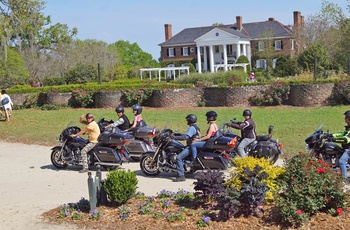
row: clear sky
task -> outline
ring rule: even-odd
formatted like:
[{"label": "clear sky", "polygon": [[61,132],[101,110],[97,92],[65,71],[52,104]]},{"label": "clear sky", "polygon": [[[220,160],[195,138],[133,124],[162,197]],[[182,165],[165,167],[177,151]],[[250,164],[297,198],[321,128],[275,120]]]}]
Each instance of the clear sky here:
[{"label": "clear sky", "polygon": [[[122,39],[131,43],[136,42],[143,51],[152,54],[153,58],[158,60],[160,53],[160,48],[159,44],[165,41],[164,24],[172,24],[173,35],[186,28],[205,26],[209,26],[215,23],[219,23],[228,24],[236,22],[236,16],[242,16],[243,22],[251,22],[264,21],[272,17],[284,24],[293,24],[293,11],[300,11],[306,21],[309,16],[320,12],[322,0],[251,0],[247,1],[229,0],[218,0],[214,1],[202,0],[177,0],[173,1],[165,0],[56,0],[47,0],[44,12],[46,16],[50,15],[53,24],[59,23],[67,24],[69,28],[77,27],[78,31],[77,39],[94,39],[104,41],[110,44]],[[349,17],[349,10],[347,9],[348,1],[344,0],[328,0],[342,8],[343,12]]]}]

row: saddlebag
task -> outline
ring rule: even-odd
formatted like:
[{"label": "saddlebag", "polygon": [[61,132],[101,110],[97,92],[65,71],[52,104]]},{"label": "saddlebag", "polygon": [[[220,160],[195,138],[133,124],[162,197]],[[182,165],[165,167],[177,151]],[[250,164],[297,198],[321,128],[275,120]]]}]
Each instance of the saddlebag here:
[{"label": "saddlebag", "polygon": [[96,157],[98,158],[100,162],[104,162],[117,163],[122,162],[124,159],[124,155],[123,157],[120,153],[113,149],[106,147],[101,147],[99,146],[95,148]]},{"label": "saddlebag", "polygon": [[105,145],[120,146],[130,144],[130,142],[134,140],[134,137],[131,135],[125,132],[115,133],[105,132],[101,134],[100,135],[98,140],[101,144]]},{"label": "saddlebag", "polygon": [[260,159],[260,157],[268,157],[274,155],[278,153],[278,148],[276,144],[276,143],[269,141],[262,141],[258,142],[254,150],[254,151]]},{"label": "saddlebag", "polygon": [[220,136],[219,137],[215,137],[209,138],[206,142],[204,146],[204,148],[212,149],[223,150],[229,150],[233,147],[228,144],[232,141],[233,138],[232,137]]},{"label": "saddlebag", "polygon": [[160,133],[160,130],[156,128],[148,126],[143,126],[145,127],[136,127],[136,128],[132,130],[132,135],[136,138],[149,139],[154,137]]}]

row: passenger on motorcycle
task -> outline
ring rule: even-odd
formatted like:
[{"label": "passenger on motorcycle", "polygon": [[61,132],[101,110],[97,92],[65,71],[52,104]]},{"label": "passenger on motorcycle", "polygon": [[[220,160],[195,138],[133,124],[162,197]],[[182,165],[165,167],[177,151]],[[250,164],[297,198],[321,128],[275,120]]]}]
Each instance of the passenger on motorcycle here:
[{"label": "passenger on motorcycle", "polygon": [[237,148],[238,150],[238,154],[242,157],[246,156],[247,154],[245,151],[245,147],[256,140],[256,138],[255,123],[252,118],[252,112],[248,109],[243,111],[243,117],[246,119],[242,122],[233,122],[229,124],[233,128],[241,130],[241,141],[239,144]]},{"label": "passenger on motorcycle", "polygon": [[82,120],[84,119],[84,115],[83,114],[80,118],[80,122],[84,124],[87,124],[87,126],[76,134],[73,134],[70,136],[74,138],[85,133],[88,133],[88,138],[89,142],[86,145],[82,150],[81,153],[82,159],[83,169],[78,172],[83,173],[88,172],[88,170],[87,153],[92,149],[93,149],[98,142],[98,138],[100,134],[100,129],[98,125],[94,120],[94,118],[93,114],[89,113],[88,112],[85,116],[86,120]]},{"label": "passenger on motorcycle", "polygon": [[115,110],[119,119],[115,122],[104,127],[107,128],[114,128],[116,127],[123,131],[129,128],[130,128],[130,123],[128,118],[125,114],[124,111],[124,107],[120,105],[118,105]]},{"label": "passenger on motorcycle", "polygon": [[143,120],[141,113],[142,113],[142,107],[139,105],[136,104],[132,106],[133,113],[135,116],[135,117],[131,126],[129,126],[131,127],[125,130],[128,131],[134,129],[136,127],[142,126],[146,126],[146,124]]},{"label": "passenger on motorcycle", "polygon": [[197,119],[196,115],[192,114],[188,114],[186,117],[187,124],[189,127],[186,132],[185,134],[174,136],[175,141],[176,140],[186,140],[187,146],[184,150],[176,156],[176,160],[177,176],[178,177],[173,180],[175,182],[186,181],[184,171],[183,161],[190,153],[190,149],[189,145],[191,144],[193,139],[199,136],[200,136],[200,130],[198,126],[196,125]]},{"label": "passenger on motorcycle", "polygon": [[344,150],[344,152],[340,158],[339,161],[339,167],[340,167],[343,179],[346,181],[347,177],[347,170],[346,165],[349,159],[350,136],[350,110],[349,110],[344,113],[346,126],[345,127],[345,131],[338,133],[330,134],[329,138],[328,136],[328,141],[336,142],[337,143],[341,143]]},{"label": "passenger on motorcycle", "polygon": [[207,124],[208,122],[209,126],[206,133],[206,136],[201,137],[198,139],[194,139],[192,145],[191,143],[192,158],[193,156],[192,163],[193,164],[194,164],[196,160],[197,156],[197,148],[203,148],[206,143],[206,139],[207,140],[210,138],[215,136],[217,131],[218,131],[218,128],[216,124],[217,114],[215,111],[208,111],[206,114],[207,120]]}]

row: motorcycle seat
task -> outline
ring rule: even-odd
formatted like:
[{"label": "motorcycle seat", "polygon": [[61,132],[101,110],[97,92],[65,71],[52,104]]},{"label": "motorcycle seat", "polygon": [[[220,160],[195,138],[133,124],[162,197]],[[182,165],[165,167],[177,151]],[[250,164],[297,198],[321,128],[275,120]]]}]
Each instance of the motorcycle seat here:
[{"label": "motorcycle seat", "polygon": [[256,138],[257,141],[268,141],[270,137],[268,136],[270,135],[258,135]]}]

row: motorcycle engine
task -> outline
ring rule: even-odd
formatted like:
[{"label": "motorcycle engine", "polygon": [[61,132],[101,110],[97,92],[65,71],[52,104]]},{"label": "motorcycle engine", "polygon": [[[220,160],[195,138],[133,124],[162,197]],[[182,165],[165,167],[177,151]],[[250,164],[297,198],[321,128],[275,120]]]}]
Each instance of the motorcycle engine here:
[{"label": "motorcycle engine", "polygon": [[168,161],[171,165],[176,165],[176,153],[168,153],[167,155]]}]

